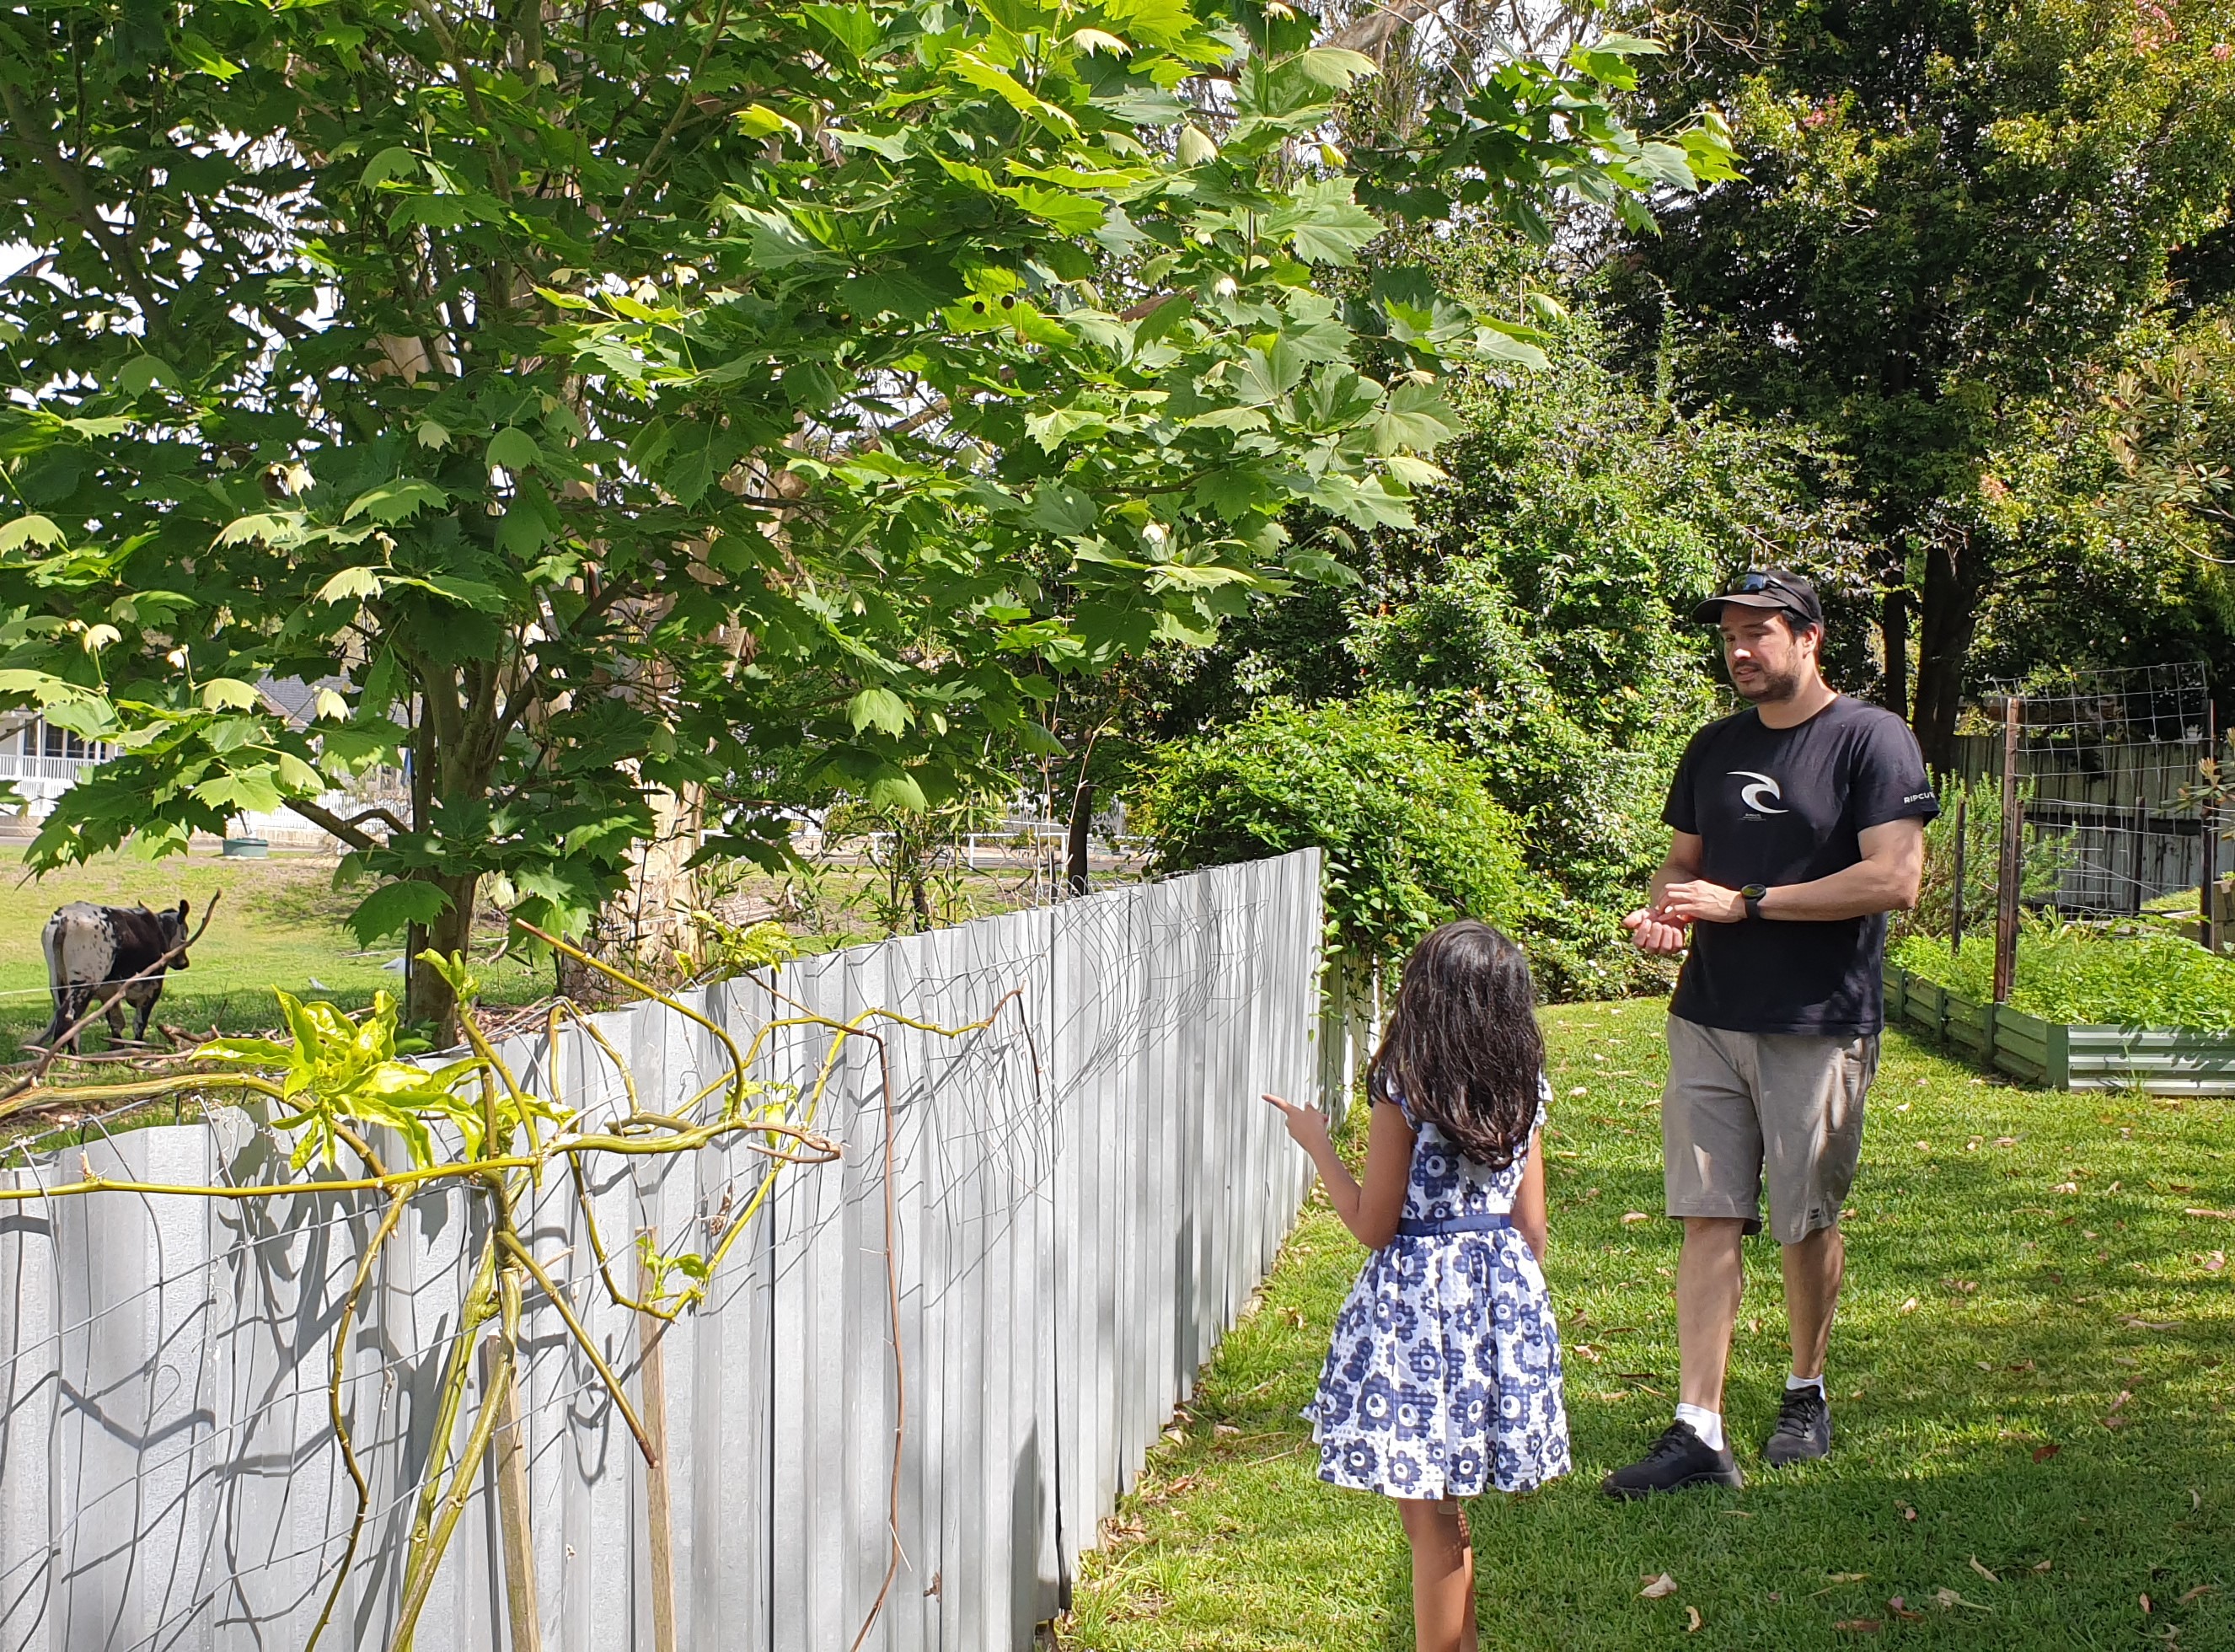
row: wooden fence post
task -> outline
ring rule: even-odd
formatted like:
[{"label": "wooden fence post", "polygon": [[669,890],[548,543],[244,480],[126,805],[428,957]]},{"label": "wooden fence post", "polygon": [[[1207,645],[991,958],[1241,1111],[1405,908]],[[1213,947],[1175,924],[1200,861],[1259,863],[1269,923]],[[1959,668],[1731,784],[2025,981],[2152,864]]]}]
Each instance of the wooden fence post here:
[{"label": "wooden fence post", "polygon": [[2002,770],[2001,777],[2001,851],[1999,862],[1993,997],[1996,1003],[2007,1002],[2013,991],[2022,869],[2022,804],[2016,786],[2022,701],[2015,692],[2006,699]]},{"label": "wooden fence post", "polygon": [[2208,764],[2201,815],[2200,940],[2206,951],[2219,951],[2216,889],[2219,790],[2224,779],[2219,770],[2215,706],[2206,704],[2206,743]]},{"label": "wooden fence post", "polygon": [[1963,928],[1965,891],[1968,863],[1968,787],[1958,795],[1955,826],[1956,840],[1950,941],[1952,952],[1960,955]]}]

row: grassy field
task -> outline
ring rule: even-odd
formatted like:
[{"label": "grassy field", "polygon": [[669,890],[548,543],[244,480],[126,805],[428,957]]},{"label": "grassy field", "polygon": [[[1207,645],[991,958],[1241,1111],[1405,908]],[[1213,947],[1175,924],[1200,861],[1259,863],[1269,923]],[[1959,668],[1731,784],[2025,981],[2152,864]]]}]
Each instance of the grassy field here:
[{"label": "grassy field", "polygon": [[[382,987],[401,997],[402,974],[383,967],[403,954],[401,943],[365,953],[341,923],[357,895],[332,889],[333,861],[311,856],[279,856],[258,862],[200,855],[151,863],[119,854],[29,880],[21,869],[21,849],[11,846],[0,859],[0,1059],[45,1030],[51,1011],[40,937],[46,919],[60,904],[78,899],[107,904],[167,906],[184,897],[192,903],[191,927],[216,891],[223,894],[210,928],[193,950],[188,971],[170,974],[154,1018],[199,1034],[273,1026],[277,1019],[271,986],[361,1008]],[[552,973],[505,963],[485,967],[491,1002],[524,1002],[550,990]],[[88,1052],[103,1046],[108,1030],[98,1022],[84,1037]],[[492,931],[486,950],[494,951],[501,936]]]},{"label": "grassy field", "polygon": [[[1772,1476],[1758,1464],[1788,1360],[1773,1248],[1753,1244],[1726,1414],[1748,1486],[1619,1505],[1598,1493],[1599,1476],[1638,1454],[1669,1418],[1677,1373],[1671,1293],[1678,1232],[1660,1216],[1661,1006],[1569,1006],[1546,1013],[1558,1100],[1549,1136],[1554,1302],[1562,1320],[1577,1474],[1534,1497],[1472,1504],[1484,1646],[1516,1649],[1839,1648],[1878,1643],[1976,1649],[2235,1648],[2235,1104],[2043,1093],[2001,1085],[1892,1034],[1871,1109],[1863,1170],[1851,1202],[1849,1287],[1829,1366],[1838,1439],[1831,1461]],[[1059,1641],[1065,1649],[1308,1649],[1315,1652],[1399,1652],[1412,1647],[1406,1553],[1393,1511],[1380,1498],[1322,1486],[1300,1408],[1313,1390],[1333,1319],[1363,1254],[1316,1196],[1254,1310],[1230,1336],[1088,1564]],[[1640,1585],[1665,1572],[1675,1592],[1648,1600]]]},{"label": "grassy field", "polygon": [[[211,928],[192,951],[189,970],[170,974],[154,1018],[198,1035],[271,1027],[278,1021],[272,986],[359,1010],[382,988],[402,996],[402,940],[367,951],[343,925],[364,889],[335,890],[332,858],[281,855],[260,861],[225,859],[213,853],[151,863],[121,854],[29,879],[22,871],[20,846],[0,847],[0,1061],[45,1031],[52,1010],[40,936],[48,915],[68,901],[172,907],[182,897],[191,901],[190,926],[198,922],[213,892],[223,895]],[[875,938],[883,933],[877,896],[883,888],[868,869],[842,864],[820,868],[794,928],[804,952]],[[938,918],[942,923],[1013,908],[1027,898],[1026,874],[1013,869],[955,874],[941,882]],[[530,1003],[553,991],[553,970],[498,959],[503,928],[485,915],[475,952],[489,1005]],[[754,874],[738,882],[737,891],[763,911],[779,892],[779,881]],[[98,1022],[83,1038],[88,1052],[105,1047],[108,1029]]]}]

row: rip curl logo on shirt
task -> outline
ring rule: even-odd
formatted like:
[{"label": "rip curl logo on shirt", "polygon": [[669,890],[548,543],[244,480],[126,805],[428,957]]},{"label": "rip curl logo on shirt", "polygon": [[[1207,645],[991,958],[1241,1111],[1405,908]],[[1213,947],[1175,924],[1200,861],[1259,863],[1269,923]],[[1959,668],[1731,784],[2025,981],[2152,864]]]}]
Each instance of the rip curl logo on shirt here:
[{"label": "rip curl logo on shirt", "polygon": [[1740,777],[1753,783],[1740,788],[1740,799],[1749,810],[1765,815],[1792,812],[1781,805],[1782,795],[1780,784],[1774,777],[1757,771],[1734,770],[1730,772],[1733,777]]}]

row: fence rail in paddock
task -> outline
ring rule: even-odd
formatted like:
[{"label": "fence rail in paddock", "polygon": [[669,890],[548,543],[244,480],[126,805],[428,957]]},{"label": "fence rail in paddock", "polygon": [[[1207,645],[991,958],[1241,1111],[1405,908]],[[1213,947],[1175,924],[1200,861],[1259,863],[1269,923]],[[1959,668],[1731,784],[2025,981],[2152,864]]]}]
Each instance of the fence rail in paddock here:
[{"label": "fence rail in paddock", "polygon": [[[838,1022],[881,1008],[973,1033],[952,1039],[886,1022],[842,1047],[818,1127],[844,1143],[839,1163],[789,1170],[698,1308],[664,1329],[592,1288],[593,1240],[563,1172],[548,1177],[524,1232],[662,1445],[657,1475],[549,1303],[528,1306],[520,1413],[488,1456],[416,1635],[416,1649],[847,1649],[875,1613],[865,1646],[899,1651],[1027,1648],[1176,1401],[1271,1263],[1309,1181],[1260,1090],[1337,1097],[1361,1026],[1319,1000],[1319,861],[1303,853],[817,957],[705,991],[696,1006],[728,1029],[757,1029],[801,1005]],[[103,1191],[0,1208],[0,1649],[299,1648],[318,1618],[357,1506],[328,1416],[335,1319],[383,1203],[370,1192],[321,1191],[306,1173],[298,1196],[243,1201]],[[384,1646],[447,1360],[482,1233],[472,1201],[456,1190],[422,1194],[384,1250],[350,1339],[342,1396],[371,1486],[371,1516],[326,1645]],[[247,1111],[222,1108],[204,1124],[142,1128],[22,1166],[20,1186],[101,1174],[147,1182],[243,1185],[291,1177],[282,1142]],[[720,1227],[763,1165],[722,1146],[599,1170],[587,1202],[624,1275],[633,1236]],[[711,1034],[651,1004],[597,1018],[646,1096],[686,1097],[726,1065]],[[505,1046],[508,1061],[593,1115],[619,1104],[620,1078],[578,1029]],[[771,1039],[756,1077],[800,1083],[831,1049],[830,1028],[796,1026]],[[507,1570],[534,1579],[533,1629],[508,1624]],[[507,1560],[506,1501],[527,1510],[527,1542]]]}]

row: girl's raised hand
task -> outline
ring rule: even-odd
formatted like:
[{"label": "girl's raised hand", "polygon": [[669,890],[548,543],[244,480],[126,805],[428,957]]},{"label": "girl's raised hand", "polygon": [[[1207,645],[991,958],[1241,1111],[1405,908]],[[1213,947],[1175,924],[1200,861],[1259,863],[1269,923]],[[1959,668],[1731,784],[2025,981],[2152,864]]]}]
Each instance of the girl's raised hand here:
[{"label": "girl's raised hand", "polygon": [[1286,1130],[1294,1140],[1308,1152],[1316,1148],[1332,1145],[1326,1116],[1315,1106],[1291,1103],[1274,1093],[1263,1092],[1262,1098],[1281,1113]]}]

